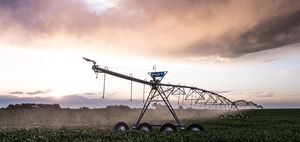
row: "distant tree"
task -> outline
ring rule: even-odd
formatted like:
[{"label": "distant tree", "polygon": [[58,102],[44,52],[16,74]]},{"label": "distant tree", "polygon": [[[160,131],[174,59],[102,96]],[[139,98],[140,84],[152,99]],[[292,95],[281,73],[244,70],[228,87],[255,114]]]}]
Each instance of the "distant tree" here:
[{"label": "distant tree", "polygon": [[15,105],[11,104],[9,104],[7,108],[8,109],[15,109],[16,108]]},{"label": "distant tree", "polygon": [[15,104],[15,108],[17,109],[21,109],[21,105],[19,104]]},{"label": "distant tree", "polygon": [[183,110],[183,106],[180,105],[178,108],[179,110]]},{"label": "distant tree", "polygon": [[87,107],[80,107],[80,109],[90,109]]},{"label": "distant tree", "polygon": [[30,109],[35,108],[32,106],[36,106],[37,105],[33,103],[22,103],[21,106],[22,109]]},{"label": "distant tree", "polygon": [[58,104],[41,104],[27,103],[23,103],[21,104],[9,104],[7,108],[8,109],[61,109],[60,105]]},{"label": "distant tree", "polygon": [[130,107],[125,105],[115,105],[113,106],[107,106],[106,109],[120,110],[130,110]]},{"label": "distant tree", "polygon": [[53,104],[54,109],[61,109],[60,105],[58,104]]}]

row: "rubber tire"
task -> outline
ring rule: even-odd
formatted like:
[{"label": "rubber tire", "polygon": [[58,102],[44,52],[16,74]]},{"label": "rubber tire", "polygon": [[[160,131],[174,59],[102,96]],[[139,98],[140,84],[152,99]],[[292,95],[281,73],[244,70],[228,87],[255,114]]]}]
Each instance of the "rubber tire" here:
[{"label": "rubber tire", "polygon": [[145,123],[140,123],[137,128],[137,130],[144,131],[146,131],[148,130],[144,130],[141,128],[146,127],[149,129],[148,131],[151,131],[152,130],[152,126],[148,123],[144,122]]},{"label": "rubber tire", "polygon": [[223,115],[221,115],[217,118],[224,119],[226,117]]},{"label": "rubber tire", "polygon": [[248,115],[246,115],[245,114],[244,119],[250,119],[252,117]]},{"label": "rubber tire", "polygon": [[231,115],[227,115],[227,119],[228,118],[230,119],[234,117]]},{"label": "rubber tire", "polygon": [[167,128],[171,128],[173,132],[174,131],[178,131],[176,130],[176,126],[174,124],[170,123],[166,123],[162,125],[160,129],[161,132],[168,132],[166,130]]},{"label": "rubber tire", "polygon": [[194,128],[198,128],[200,132],[201,131],[204,131],[204,129],[200,124],[196,123],[194,123],[190,124],[187,128],[187,130],[195,132],[198,132],[194,130],[192,129]]},{"label": "rubber tire", "polygon": [[240,115],[236,115],[235,118],[239,119],[244,118]]},{"label": "rubber tire", "polygon": [[[114,126],[114,130],[123,131],[129,130],[129,129],[128,125],[124,122],[119,122]],[[122,126],[126,129],[124,130],[120,129],[121,126],[122,128]]]}]

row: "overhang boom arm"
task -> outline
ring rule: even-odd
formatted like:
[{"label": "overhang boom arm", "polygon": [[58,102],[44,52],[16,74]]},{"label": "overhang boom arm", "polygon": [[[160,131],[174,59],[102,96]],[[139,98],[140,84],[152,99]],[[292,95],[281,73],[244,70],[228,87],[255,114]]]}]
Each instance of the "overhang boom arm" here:
[{"label": "overhang boom arm", "polygon": [[114,76],[128,80],[140,83],[148,85],[154,85],[154,83],[147,81],[143,80],[130,76],[122,74],[112,71],[111,71],[107,69],[102,68],[97,65],[93,65],[92,69],[97,73],[106,73],[110,75]]},{"label": "overhang boom arm", "polygon": [[191,86],[180,85],[168,84],[152,81],[148,81],[137,78],[127,75],[126,75],[112,71],[108,70],[109,69],[102,68],[97,65],[95,61],[87,58],[82,58],[89,62],[91,62],[95,65],[91,66],[95,73],[106,73],[113,76],[121,78],[132,81],[144,84],[151,86],[155,86],[153,85],[160,86],[173,87],[177,87],[189,89],[196,90],[200,90],[201,92],[210,94],[215,95],[224,99],[228,101],[229,103],[234,105],[234,103],[225,97],[213,92],[206,90]]}]

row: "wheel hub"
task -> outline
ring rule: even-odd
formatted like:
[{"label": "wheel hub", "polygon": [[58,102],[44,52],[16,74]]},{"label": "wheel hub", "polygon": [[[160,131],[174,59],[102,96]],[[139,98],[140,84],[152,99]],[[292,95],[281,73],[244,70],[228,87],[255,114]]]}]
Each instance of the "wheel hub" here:
[{"label": "wheel hub", "polygon": [[147,127],[143,127],[139,130],[145,131],[149,131],[149,128]]},{"label": "wheel hub", "polygon": [[170,127],[168,127],[164,129],[166,130],[164,131],[172,131],[174,130]]},{"label": "wheel hub", "polygon": [[196,127],[195,127],[190,130],[192,131],[200,131],[200,129]]},{"label": "wheel hub", "polygon": [[118,129],[118,130],[123,131],[127,130],[126,129],[124,126],[120,126]]}]

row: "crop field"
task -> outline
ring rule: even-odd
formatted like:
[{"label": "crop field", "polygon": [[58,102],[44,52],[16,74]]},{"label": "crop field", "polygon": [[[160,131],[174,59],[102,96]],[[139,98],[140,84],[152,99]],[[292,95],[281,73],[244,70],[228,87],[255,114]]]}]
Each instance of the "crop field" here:
[{"label": "crop field", "polygon": [[148,141],[177,141],[179,142],[184,141],[188,142],[189,141],[240,141],[300,141],[300,109],[263,109],[259,110],[252,110],[245,112],[253,117],[249,119],[209,119],[187,120],[183,120],[184,124],[189,124],[195,122],[202,124],[206,131],[202,132],[179,131],[175,132],[161,132],[157,129],[147,132],[131,130],[127,131],[115,131],[110,129],[90,126],[65,126],[57,128],[43,126],[35,127],[2,127],[0,133],[0,141]]}]

